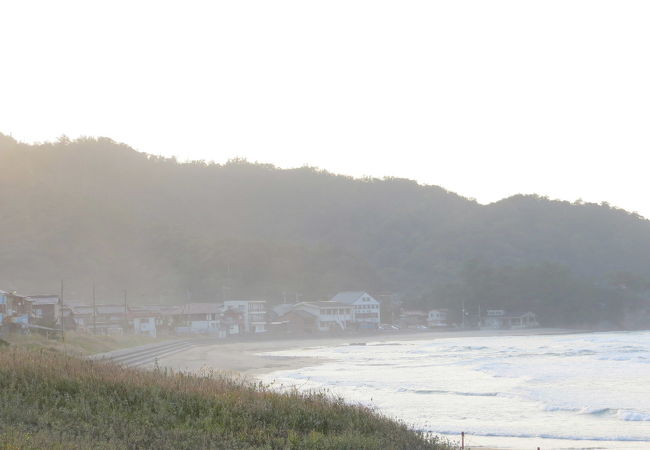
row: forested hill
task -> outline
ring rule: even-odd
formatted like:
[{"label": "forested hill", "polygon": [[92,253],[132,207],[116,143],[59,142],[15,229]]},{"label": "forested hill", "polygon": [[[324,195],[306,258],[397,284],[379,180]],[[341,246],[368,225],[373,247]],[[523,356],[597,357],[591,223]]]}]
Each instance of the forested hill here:
[{"label": "forested hill", "polygon": [[497,307],[534,310],[546,325],[621,323],[625,311],[635,311],[650,295],[650,222],[641,217],[603,205],[560,202],[534,196],[516,196],[485,207],[436,186],[422,186],[404,179],[355,179],[308,168],[281,170],[272,166],[236,161],[223,165],[200,162],[186,163],[141,153],[107,139],[60,140],[56,143],[28,146],[0,134],[0,288],[28,293],[57,292],[62,278],[67,299],[88,300],[94,279],[100,301],[117,301],[127,289],[130,301],[167,302],[218,300],[224,298],[261,297],[272,301],[325,298],[340,290],[361,289],[377,294],[397,293],[411,306],[454,306],[464,301],[467,309]]}]

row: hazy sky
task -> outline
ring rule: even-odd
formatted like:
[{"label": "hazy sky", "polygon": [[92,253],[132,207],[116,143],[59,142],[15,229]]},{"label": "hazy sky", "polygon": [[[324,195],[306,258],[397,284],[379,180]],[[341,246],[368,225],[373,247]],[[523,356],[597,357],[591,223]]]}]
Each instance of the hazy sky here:
[{"label": "hazy sky", "polygon": [[650,147],[650,4],[647,0],[439,1],[307,1],[56,1],[1,0],[0,9],[0,131],[29,142],[55,139],[59,136],[107,136],[145,152],[221,162],[236,156],[286,167],[313,165],[342,174],[409,177],[488,202],[521,192],[572,200],[605,201],[650,216],[650,172],[646,156]]}]

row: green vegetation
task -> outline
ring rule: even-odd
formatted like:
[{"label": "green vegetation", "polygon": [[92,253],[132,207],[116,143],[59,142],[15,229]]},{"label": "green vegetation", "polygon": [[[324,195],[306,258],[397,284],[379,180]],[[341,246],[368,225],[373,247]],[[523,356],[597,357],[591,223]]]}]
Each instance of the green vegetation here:
[{"label": "green vegetation", "polygon": [[120,349],[161,342],[171,340],[170,337],[153,338],[143,335],[136,335],[130,334],[118,336],[95,335],[84,333],[66,332],[65,337],[65,342],[54,339],[48,339],[42,335],[33,333],[29,335],[13,334],[8,334],[2,337],[8,343],[26,350],[41,350],[39,349],[58,351],[80,356],[107,352]]},{"label": "green vegetation", "polygon": [[53,351],[30,351],[12,348],[0,351],[0,448],[76,448],[185,449],[208,448],[240,449],[263,448],[274,449],[451,449],[448,445],[427,438],[362,406],[349,405],[323,394],[275,393],[262,386],[214,374],[201,377],[157,371],[152,372],[127,369],[114,365],[68,357]]},{"label": "green vegetation", "polygon": [[308,168],[288,170],[237,160],[221,165],[199,161],[187,163],[141,153],[107,138],[66,140],[38,145],[25,145],[0,134],[0,288],[33,294],[58,291],[60,279],[64,279],[66,299],[88,301],[94,279],[100,302],[119,302],[124,288],[132,302],[220,301],[223,297],[235,298],[258,297],[271,301],[326,298],[340,290],[367,290],[373,293],[398,292],[409,307],[451,307],[458,311],[462,301],[469,312],[493,307],[535,311],[544,326],[648,326],[650,320],[638,313],[650,295],[650,222],[640,216],[605,205],[556,201],[536,196],[517,196],[484,206],[435,186],[425,186],[403,179],[354,179]]}]

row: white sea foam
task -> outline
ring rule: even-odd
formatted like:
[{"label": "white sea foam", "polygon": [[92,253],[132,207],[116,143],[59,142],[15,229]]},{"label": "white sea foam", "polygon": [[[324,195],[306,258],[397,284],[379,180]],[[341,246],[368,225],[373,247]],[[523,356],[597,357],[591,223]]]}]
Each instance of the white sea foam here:
[{"label": "white sea foam", "polygon": [[622,420],[627,421],[650,421],[650,414],[627,410],[617,410],[617,417]]},{"label": "white sea foam", "polygon": [[325,347],[274,353],[285,355],[326,357],[329,362],[317,366],[270,374],[268,380],[275,379],[284,386],[297,386],[301,389],[325,389],[350,401],[370,405],[421,430],[452,435],[465,431],[476,436],[491,437],[485,444],[494,445],[505,443],[506,438],[535,440],[525,445],[552,448],[554,440],[563,441],[562,447],[573,446],[583,448],[586,441],[598,442],[603,448],[650,448],[650,332],[630,333],[598,333],[582,335],[454,338],[381,345]]}]

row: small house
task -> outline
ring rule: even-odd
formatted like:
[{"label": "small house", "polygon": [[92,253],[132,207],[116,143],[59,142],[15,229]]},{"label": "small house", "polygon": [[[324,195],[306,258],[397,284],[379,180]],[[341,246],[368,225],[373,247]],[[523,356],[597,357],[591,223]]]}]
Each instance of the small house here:
[{"label": "small house", "polygon": [[180,334],[205,334],[218,335],[220,330],[220,319],[222,315],[223,308],[221,304],[213,303],[191,303],[183,305],[177,313],[175,322],[176,326],[175,331]]},{"label": "small house", "polygon": [[500,309],[488,309],[486,315],[481,321],[481,328],[490,329],[521,329],[538,327],[539,325],[536,319],[536,315],[531,312],[510,312]]},{"label": "small house", "polygon": [[287,333],[305,334],[319,332],[318,316],[306,309],[297,309],[288,311],[284,315],[279,316],[278,321],[286,323],[286,329]]},{"label": "small house", "polygon": [[58,295],[35,295],[27,297],[32,303],[32,316],[35,322],[52,326],[61,320],[60,300]]},{"label": "small house", "polygon": [[432,328],[444,328],[449,326],[448,318],[449,314],[448,309],[433,309],[428,312],[427,325]]},{"label": "small house", "polygon": [[409,328],[426,327],[427,324],[428,314],[427,312],[420,310],[403,310],[400,315],[399,323],[402,328]]}]

